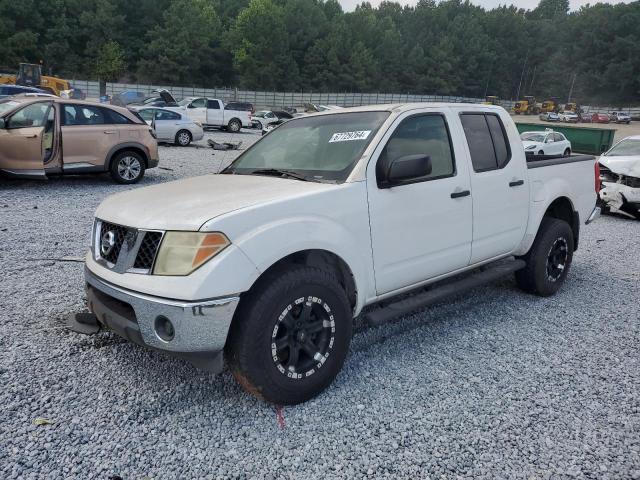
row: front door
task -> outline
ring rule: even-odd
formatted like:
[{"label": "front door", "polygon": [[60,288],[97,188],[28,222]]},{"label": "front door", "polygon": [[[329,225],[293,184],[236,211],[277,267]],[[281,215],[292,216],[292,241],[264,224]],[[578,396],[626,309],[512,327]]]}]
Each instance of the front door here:
[{"label": "front door", "polygon": [[202,124],[207,123],[207,100],[204,98],[197,98],[192,101],[187,107],[186,113],[189,118]]},{"label": "front door", "polygon": [[5,118],[4,128],[0,129],[0,169],[11,174],[22,176],[45,176],[44,169],[45,151],[49,146],[45,145],[44,138],[45,127],[47,126],[47,120],[53,107],[50,102],[37,102],[28,105],[9,116]]},{"label": "front door", "polygon": [[[451,114],[446,111],[417,110],[402,115],[389,130],[375,152],[367,169],[368,198],[376,287],[379,296],[467,266],[470,258],[472,235],[472,200],[470,194],[470,181],[465,153],[460,146],[452,143],[450,134]],[[385,188],[378,181],[394,159],[416,154],[429,155],[432,166],[431,173],[411,183]]]},{"label": "front door", "polygon": [[[524,150],[511,151],[510,145],[520,145],[516,128],[511,121],[503,122],[498,114],[478,111],[467,111],[461,110],[460,116],[473,169],[471,176],[471,188],[473,200],[473,239],[471,259],[472,264],[510,253],[517,248],[523,238],[528,221],[529,209],[529,186],[527,180],[527,170]],[[509,124],[509,131],[504,127]]]}]

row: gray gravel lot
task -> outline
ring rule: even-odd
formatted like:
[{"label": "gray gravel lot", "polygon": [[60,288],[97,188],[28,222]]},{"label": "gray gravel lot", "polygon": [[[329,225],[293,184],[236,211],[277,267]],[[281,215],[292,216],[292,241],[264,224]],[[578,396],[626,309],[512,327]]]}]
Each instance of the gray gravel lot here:
[{"label": "gray gravel lot", "polygon": [[[580,247],[566,285],[557,296],[545,299],[523,294],[510,278],[380,328],[359,328],[342,374],[324,394],[308,403],[280,411],[245,394],[227,372],[215,378],[178,360],[132,345],[105,331],[89,338],[65,330],[65,316],[84,310],[82,263],[59,259],[84,255],[95,208],[109,194],[131,188],[113,184],[108,176],[56,178],[44,183],[0,180],[0,359],[0,478],[82,478],[164,479],[179,478],[558,478],[640,479],[640,222],[608,216],[583,229]],[[237,154],[194,148],[161,147],[161,168],[149,171],[142,186],[216,171]],[[214,133],[207,137],[251,142],[259,137],[249,132],[238,135]],[[35,418],[49,419],[52,425],[34,425]]]}]

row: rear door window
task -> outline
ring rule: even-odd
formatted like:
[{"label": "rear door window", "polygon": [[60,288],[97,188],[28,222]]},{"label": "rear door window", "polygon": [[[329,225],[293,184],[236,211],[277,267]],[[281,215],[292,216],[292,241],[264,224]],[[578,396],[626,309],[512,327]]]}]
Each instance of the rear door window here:
[{"label": "rear door window", "polygon": [[132,121],[120,113],[110,109],[103,109],[106,114],[106,118],[108,121],[108,123],[115,124],[129,124],[133,123]]},{"label": "rear door window", "polygon": [[504,127],[498,116],[493,114],[477,113],[465,113],[460,116],[470,152],[473,167],[475,172],[483,172],[503,168],[509,161],[511,157],[511,153],[510,148]]},{"label": "rear door window", "polygon": [[109,124],[105,110],[99,107],[83,105],[64,105],[62,122],[65,126],[88,125],[100,125]]},{"label": "rear door window", "polygon": [[180,115],[174,112],[163,110],[157,110],[156,116],[156,120],[178,120],[181,118]]}]

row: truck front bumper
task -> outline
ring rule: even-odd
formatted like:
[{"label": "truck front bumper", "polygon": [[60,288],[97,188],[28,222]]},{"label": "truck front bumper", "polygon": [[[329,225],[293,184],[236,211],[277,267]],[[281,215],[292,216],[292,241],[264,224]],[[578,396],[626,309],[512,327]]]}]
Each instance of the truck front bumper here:
[{"label": "truck front bumper", "polygon": [[85,267],[86,290],[89,309],[94,313],[100,323],[126,339],[140,345],[163,351],[186,359],[198,367],[215,372],[222,371],[222,353],[233,316],[239,301],[239,296],[191,302],[174,300],[156,297],[124,289],[104,281]]}]

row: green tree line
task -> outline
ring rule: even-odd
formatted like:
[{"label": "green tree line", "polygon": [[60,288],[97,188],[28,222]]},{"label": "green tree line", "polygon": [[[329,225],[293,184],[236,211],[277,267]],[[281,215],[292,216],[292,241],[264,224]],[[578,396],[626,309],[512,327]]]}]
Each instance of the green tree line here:
[{"label": "green tree line", "polygon": [[531,94],[541,97],[557,96],[564,101],[572,88],[573,97],[583,102],[637,102],[640,98],[640,2],[614,5],[595,4],[570,13],[568,0],[541,0],[536,8],[528,11],[511,6],[487,10],[462,0],[420,0],[414,8],[385,0],[377,9],[364,2],[352,12],[344,12],[336,0],[85,0],[0,0],[0,71],[14,72],[20,62],[42,63],[45,71],[66,78],[98,78],[131,82],[197,86],[234,86],[260,90],[334,92],[390,92],[473,96],[496,95],[506,99]]}]

